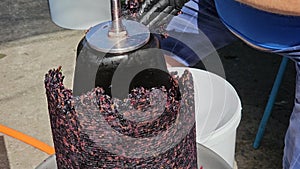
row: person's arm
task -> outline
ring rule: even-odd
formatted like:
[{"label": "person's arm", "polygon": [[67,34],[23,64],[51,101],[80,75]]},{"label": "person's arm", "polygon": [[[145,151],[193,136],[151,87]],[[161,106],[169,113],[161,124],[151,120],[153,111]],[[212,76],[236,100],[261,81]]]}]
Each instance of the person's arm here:
[{"label": "person's arm", "polygon": [[300,0],[235,0],[242,3],[253,7],[258,9],[273,13],[281,14],[286,15],[300,16]]}]

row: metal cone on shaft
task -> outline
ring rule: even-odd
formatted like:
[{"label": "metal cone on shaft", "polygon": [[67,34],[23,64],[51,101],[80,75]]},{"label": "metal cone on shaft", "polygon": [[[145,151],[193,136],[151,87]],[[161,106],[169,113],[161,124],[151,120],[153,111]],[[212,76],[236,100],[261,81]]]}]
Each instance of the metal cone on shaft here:
[{"label": "metal cone on shaft", "polygon": [[148,28],[144,25],[135,21],[127,20],[122,20],[121,13],[121,5],[120,0],[111,0],[111,21],[101,23],[91,28],[87,34],[86,37],[88,44],[94,49],[98,51],[109,53],[124,53],[133,51],[140,48],[149,42],[150,36],[150,32]]}]

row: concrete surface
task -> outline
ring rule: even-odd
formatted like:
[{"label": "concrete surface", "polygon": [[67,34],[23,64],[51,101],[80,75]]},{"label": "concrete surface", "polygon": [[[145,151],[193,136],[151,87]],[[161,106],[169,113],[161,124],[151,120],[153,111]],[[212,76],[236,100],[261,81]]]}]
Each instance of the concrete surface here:
[{"label": "concrete surface", "polygon": [[[57,27],[51,22],[46,0],[2,0],[0,4],[0,83],[0,123],[30,135],[48,144],[53,146],[51,135],[44,88],[43,84],[44,74],[51,68],[55,68],[62,64],[65,77],[66,87],[71,87],[74,67],[75,51],[78,42],[83,36],[83,31],[68,31]],[[261,146],[258,150],[253,150],[252,145],[265,104],[280,62],[280,56],[259,52],[239,41],[218,51],[224,66],[227,79],[237,90],[243,105],[243,113],[242,120],[237,132],[236,160],[240,169],[258,169],[280,168],[283,148],[283,139],[293,105],[295,72],[293,62],[289,63],[278,97]],[[3,156],[6,150],[11,169],[32,169],[45,159],[49,155],[10,137],[4,135],[5,151],[0,152]]]},{"label": "concrete surface", "polygon": [[269,120],[261,146],[258,150],[254,150],[252,146],[268,97],[270,91],[282,57],[273,54],[265,53],[253,49],[241,42],[237,42],[219,51],[226,73],[226,78],[236,89],[242,101],[243,110],[242,113],[242,119],[237,134],[237,138],[236,157],[239,168],[246,169],[261,169],[282,168],[282,157],[284,141],[284,136],[288,125],[289,117],[292,111],[293,106],[295,79],[295,74],[294,63],[290,61],[277,97],[276,102]]},{"label": "concrete surface", "polygon": [[[52,68],[56,68],[61,65],[66,76],[65,82],[67,87],[71,87],[74,67],[75,51],[77,43],[81,38],[83,33],[75,31],[67,31],[58,33],[43,35],[6,44],[1,45],[0,49],[0,53],[6,56],[0,60],[0,77],[1,81],[0,86],[0,102],[1,112],[0,124],[4,125],[29,135],[41,141],[53,146],[51,134],[47,107],[43,82],[45,73]],[[8,154],[8,158],[12,169],[25,169],[33,168],[48,156],[39,150],[9,137],[5,137],[5,141]]]},{"label": "concrete surface", "polygon": [[49,10],[48,5],[48,0],[0,0],[0,29],[1,27],[0,34],[0,44],[5,42],[28,37],[35,35],[38,35],[42,33],[49,33],[57,31],[62,30],[62,29],[53,24],[50,18]]}]

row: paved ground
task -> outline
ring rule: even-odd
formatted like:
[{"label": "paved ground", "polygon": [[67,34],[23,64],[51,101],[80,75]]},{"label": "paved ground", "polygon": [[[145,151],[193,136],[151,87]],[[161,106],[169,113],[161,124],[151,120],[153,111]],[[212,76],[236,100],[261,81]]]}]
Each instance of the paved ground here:
[{"label": "paved ground", "polygon": [[220,54],[226,71],[227,79],[236,89],[242,101],[243,109],[243,117],[237,133],[237,142],[236,157],[239,167],[244,169],[261,168],[267,169],[272,168],[281,168],[284,135],[288,124],[289,117],[293,107],[294,89],[294,80],[295,74],[294,65],[291,60],[289,64],[282,84],[278,95],[277,100],[267,127],[260,149],[256,150],[252,149],[252,144],[269,94],[276,72],[281,60],[280,56],[259,52],[250,48],[243,43],[238,42],[220,51]]},{"label": "paved ground", "polygon": [[[0,123],[21,131],[52,145],[51,136],[48,120],[47,109],[43,85],[43,77],[47,70],[62,64],[66,75],[66,85],[70,87],[72,83],[75,53],[76,45],[83,35],[82,31],[66,31],[56,26],[51,22],[46,0],[4,0],[0,2],[0,53]],[[277,168],[281,168],[281,161],[282,155],[284,134],[287,127],[290,113],[293,105],[295,72],[293,63],[290,62],[284,78],[279,94],[260,149],[256,150],[252,149],[252,143],[274,78],[280,62],[280,57],[276,55],[259,52],[249,47],[241,42],[237,42],[218,51],[225,68],[227,80],[235,87],[239,94],[243,105],[243,115],[241,123],[238,129],[237,137],[236,158],[239,168],[244,169],[251,169],[258,168],[262,169]],[[10,163],[10,168],[15,169],[29,169],[35,166],[49,155],[4,135],[5,148],[3,145],[3,140],[0,133],[0,164]],[[3,156],[7,150],[8,156]]]},{"label": "paved ground", "polygon": [[62,29],[53,24],[49,18],[50,17],[47,0],[1,0],[0,5],[0,24],[1,28],[0,35],[0,43],[23,38],[43,33],[47,33],[57,31]]}]

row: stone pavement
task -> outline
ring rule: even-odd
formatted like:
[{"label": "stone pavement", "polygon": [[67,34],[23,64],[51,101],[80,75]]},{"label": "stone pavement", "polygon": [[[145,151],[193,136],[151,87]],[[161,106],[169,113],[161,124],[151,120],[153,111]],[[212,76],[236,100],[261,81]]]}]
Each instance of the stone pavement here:
[{"label": "stone pavement", "polygon": [[62,29],[53,24],[50,18],[49,10],[48,5],[48,0],[1,0],[0,3],[0,44],[6,42],[18,39],[29,37],[34,35],[38,35],[44,33],[49,33],[57,31],[62,30]]},{"label": "stone pavement", "polygon": [[[48,144],[53,146],[50,127],[44,86],[43,82],[45,73],[52,68],[56,68],[61,65],[66,76],[65,83],[67,87],[71,87],[74,67],[75,51],[78,40],[83,36],[83,32],[73,31],[66,31],[53,34],[48,34],[21,40],[1,45],[0,52],[3,57],[0,61],[0,108],[0,115],[1,113],[0,124],[1,124],[22,132]],[[11,169],[32,169],[49,156],[41,151],[10,137],[4,136],[9,161]]]}]

